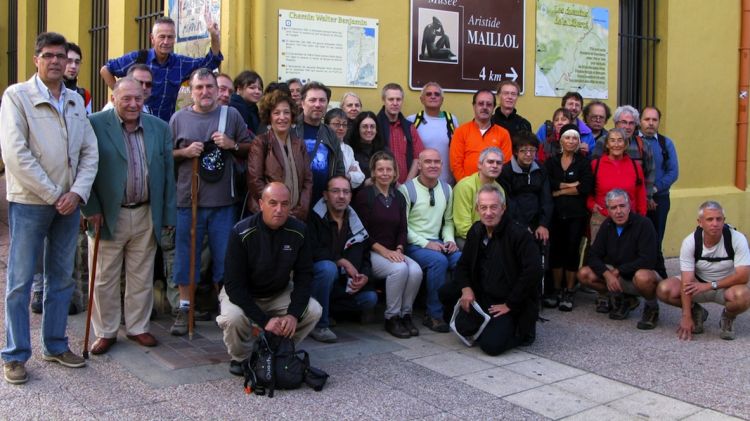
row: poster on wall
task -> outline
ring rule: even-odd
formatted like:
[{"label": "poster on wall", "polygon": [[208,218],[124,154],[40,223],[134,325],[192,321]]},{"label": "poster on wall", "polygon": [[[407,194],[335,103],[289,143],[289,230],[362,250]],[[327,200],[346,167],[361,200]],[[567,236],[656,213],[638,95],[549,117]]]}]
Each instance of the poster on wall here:
[{"label": "poster on wall", "polygon": [[608,99],[608,40],[609,12],[607,8],[594,8],[583,5],[552,0],[537,0],[536,29],[535,96],[562,97],[567,91],[577,91],[585,98]]},{"label": "poster on wall", "polygon": [[291,10],[279,10],[278,44],[278,77],[280,81],[296,77],[304,81],[315,80],[330,86],[372,88],[377,87],[379,21],[375,19]]},{"label": "poster on wall", "polygon": [[[220,22],[221,0],[169,0],[168,7],[168,16],[175,21],[176,33],[176,39],[173,52],[192,57],[202,57],[206,55],[210,47],[210,39],[207,29],[207,21]],[[192,102],[190,96],[188,83],[184,82],[181,86],[177,101],[178,110]]]},{"label": "poster on wall", "polygon": [[523,93],[524,77],[525,0],[411,0],[410,17],[410,89],[418,90],[429,81],[438,82],[445,91],[473,92],[481,88],[494,89],[501,80],[513,80],[519,84]]}]

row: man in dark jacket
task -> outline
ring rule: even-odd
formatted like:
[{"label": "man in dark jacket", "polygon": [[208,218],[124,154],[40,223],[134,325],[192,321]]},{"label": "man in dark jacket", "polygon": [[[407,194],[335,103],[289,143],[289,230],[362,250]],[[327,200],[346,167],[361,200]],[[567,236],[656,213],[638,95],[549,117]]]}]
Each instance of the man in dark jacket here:
[{"label": "man in dark jacket", "polygon": [[313,191],[310,204],[314,204],[321,198],[323,190],[325,190],[327,181],[332,177],[346,174],[343,162],[343,153],[338,139],[333,130],[323,123],[323,118],[326,111],[331,94],[331,89],[319,82],[311,81],[304,85],[301,92],[302,98],[302,114],[297,120],[294,129],[298,137],[304,140],[310,159],[310,163],[313,174]]},{"label": "man in dark jacket", "polygon": [[520,86],[515,82],[509,79],[500,82],[497,88],[497,101],[499,105],[496,109],[491,119],[493,123],[501,126],[507,130],[512,136],[522,131],[532,131],[531,124],[525,118],[518,114],[515,107],[520,93]]},{"label": "man in dark jacket", "polygon": [[311,335],[316,340],[323,342],[334,342],[338,339],[329,327],[329,312],[333,303],[342,310],[355,311],[372,309],[377,302],[377,295],[367,283],[371,275],[370,248],[367,231],[354,210],[350,206],[352,191],[350,182],[345,176],[335,176],[328,181],[323,197],[314,206],[308,218],[309,223],[308,230],[313,250],[314,272],[312,290],[312,295],[322,305],[322,315]]},{"label": "man in dark jacket", "polygon": [[464,249],[455,271],[454,282],[440,289],[441,301],[445,307],[444,314],[449,317],[458,299],[463,311],[468,311],[475,300],[486,313],[493,317],[478,338],[479,347],[488,355],[497,355],[520,344],[530,344],[535,339],[535,324],[538,314],[538,300],[537,287],[542,275],[539,250],[527,229],[505,215],[505,200],[501,190],[496,185],[486,184],[477,193],[476,208],[481,220],[475,223],[469,231]]},{"label": "man in dark jacket", "polygon": [[309,296],[312,277],[312,247],[306,232],[305,224],[294,218],[289,218],[290,192],[282,182],[272,182],[264,189],[260,202],[261,212],[239,222],[233,229],[229,237],[226,255],[224,286],[219,295],[221,312],[216,321],[224,333],[224,341],[231,357],[230,372],[236,375],[243,375],[242,364],[251,354],[255,337],[253,330],[258,328],[283,336],[292,337],[296,343],[301,342],[314,327],[321,315],[321,306]]},{"label": "man in dark jacket", "polygon": [[631,211],[628,194],[621,189],[614,189],[607,193],[605,198],[609,216],[603,223],[589,251],[587,258],[587,266],[582,267],[578,273],[578,278],[582,284],[602,293],[609,292],[615,304],[609,315],[610,319],[621,320],[626,319],[630,312],[640,306],[638,296],[643,296],[646,300],[641,320],[636,324],[639,329],[653,329],[657,324],[659,311],[656,296],[656,288],[660,279],[654,270],[656,263],[657,246],[656,233],[650,220]]}]

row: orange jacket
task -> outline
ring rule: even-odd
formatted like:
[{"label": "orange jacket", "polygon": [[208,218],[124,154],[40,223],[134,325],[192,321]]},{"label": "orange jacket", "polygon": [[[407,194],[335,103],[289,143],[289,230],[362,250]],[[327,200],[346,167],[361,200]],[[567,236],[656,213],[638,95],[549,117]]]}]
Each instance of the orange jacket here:
[{"label": "orange jacket", "polygon": [[471,175],[478,171],[479,156],[484,149],[491,146],[495,146],[502,150],[504,157],[504,163],[510,162],[512,154],[512,145],[509,132],[504,128],[496,124],[492,123],[489,129],[482,135],[476,122],[473,120],[462,125],[456,129],[451,140],[450,147],[450,166],[456,182],[467,176]]}]

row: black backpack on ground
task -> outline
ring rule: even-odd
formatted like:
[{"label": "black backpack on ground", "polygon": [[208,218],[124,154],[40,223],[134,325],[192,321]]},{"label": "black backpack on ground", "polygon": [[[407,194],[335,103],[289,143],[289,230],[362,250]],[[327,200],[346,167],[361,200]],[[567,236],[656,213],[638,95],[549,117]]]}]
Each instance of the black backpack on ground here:
[{"label": "black backpack on ground", "polygon": [[248,362],[244,367],[244,387],[247,394],[255,393],[260,396],[268,393],[268,397],[273,397],[275,389],[296,389],[305,383],[316,391],[322,390],[329,376],[322,370],[310,366],[309,354],[303,350],[296,350],[292,339],[275,335],[269,332],[262,332],[256,340],[252,354]]}]

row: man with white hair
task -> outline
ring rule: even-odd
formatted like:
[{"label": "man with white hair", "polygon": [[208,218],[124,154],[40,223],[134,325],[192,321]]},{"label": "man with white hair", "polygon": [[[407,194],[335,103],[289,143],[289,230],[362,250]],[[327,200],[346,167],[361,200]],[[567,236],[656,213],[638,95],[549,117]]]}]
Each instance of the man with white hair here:
[{"label": "man with white hair", "polygon": [[659,314],[658,303],[656,299],[656,288],[660,279],[654,270],[656,263],[656,233],[652,223],[645,217],[631,211],[628,193],[620,189],[614,189],[607,193],[605,200],[609,216],[602,224],[587,256],[587,265],[578,270],[578,278],[581,283],[601,293],[609,293],[614,302],[614,307],[610,313],[610,319],[623,320],[627,318],[630,312],[640,306],[638,296],[643,296],[646,300],[641,320],[637,324],[638,329],[647,330],[655,328]]},{"label": "man with white hair", "polygon": [[709,312],[699,303],[713,302],[723,306],[720,324],[720,338],[727,340],[734,340],[733,324],[735,317],[750,308],[750,290],[747,285],[750,274],[750,254],[746,237],[738,231],[725,224],[725,215],[722,206],[714,201],[707,201],[700,205],[698,212],[698,228],[683,240],[680,253],[680,265],[681,275],[666,279],[659,284],[657,291],[658,298],[666,303],[682,309],[682,316],[677,331],[679,339],[690,340],[693,334],[703,333],[703,326]]}]

